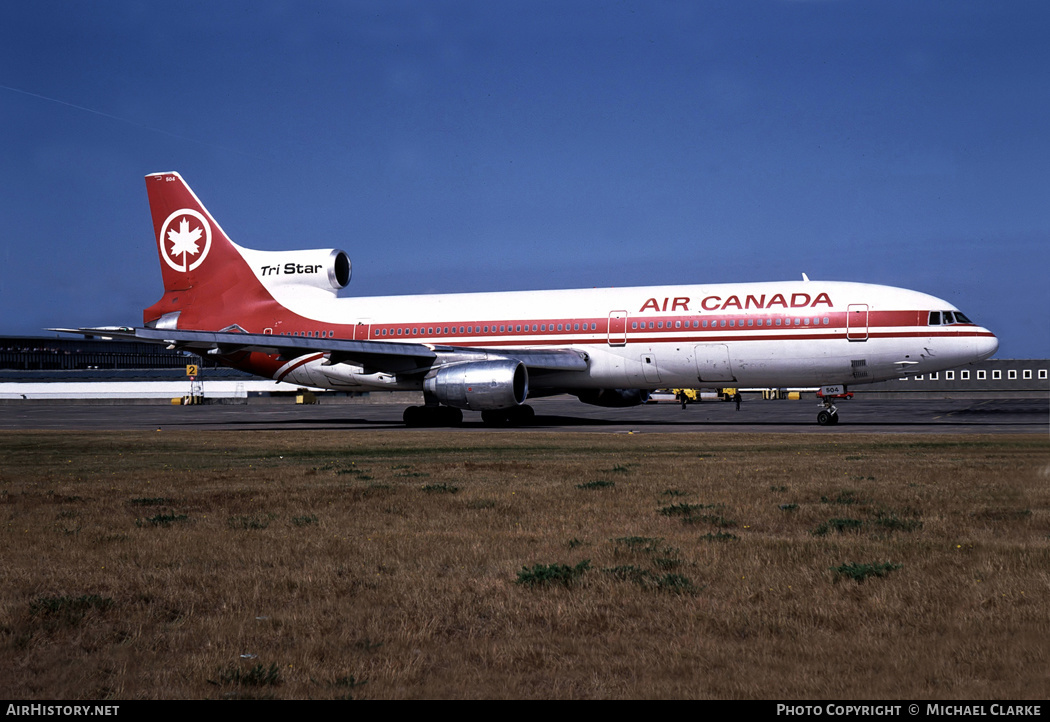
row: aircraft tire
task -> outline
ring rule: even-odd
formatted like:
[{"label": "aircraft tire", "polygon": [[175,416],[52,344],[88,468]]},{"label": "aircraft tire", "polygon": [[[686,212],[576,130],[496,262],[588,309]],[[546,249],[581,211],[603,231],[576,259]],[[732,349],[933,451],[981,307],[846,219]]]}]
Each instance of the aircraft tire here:
[{"label": "aircraft tire", "polygon": [[425,425],[425,416],[424,407],[416,406],[410,406],[405,409],[403,413],[403,420],[406,426],[411,427],[420,427]]},{"label": "aircraft tire", "polygon": [[485,424],[489,426],[500,427],[514,427],[532,424],[535,417],[535,411],[531,406],[523,405],[514,408],[489,410],[482,411],[482,419]]},{"label": "aircraft tire", "polygon": [[407,427],[435,427],[458,426],[462,424],[463,417],[461,409],[444,406],[409,406],[403,413],[403,421]]},{"label": "aircraft tire", "polygon": [[496,427],[504,427],[510,425],[510,419],[506,409],[497,409],[493,410],[485,410],[481,412],[482,420],[485,425]]},{"label": "aircraft tire", "polygon": [[535,411],[530,405],[522,405],[512,410],[511,414],[511,418],[515,425],[531,425],[535,419]]}]

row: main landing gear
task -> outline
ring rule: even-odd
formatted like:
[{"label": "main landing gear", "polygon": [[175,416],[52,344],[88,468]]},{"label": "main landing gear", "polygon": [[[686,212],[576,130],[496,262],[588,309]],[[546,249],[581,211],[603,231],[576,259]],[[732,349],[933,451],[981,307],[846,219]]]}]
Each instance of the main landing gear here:
[{"label": "main landing gear", "polygon": [[428,405],[424,406],[409,406],[403,413],[403,420],[407,427],[447,427],[458,426],[462,423],[463,415],[461,410],[453,407],[436,405]]},{"label": "main landing gear", "polygon": [[839,417],[837,408],[834,403],[834,399],[851,399],[854,393],[845,391],[845,387],[841,386],[826,386],[820,388],[817,392],[817,396],[821,401],[823,408],[817,415],[817,423],[822,426],[836,425],[839,421]]},{"label": "main landing gear", "polygon": [[531,406],[525,405],[522,405],[507,409],[490,410],[482,411],[482,420],[487,426],[506,427],[512,427],[528,425],[534,421],[535,417],[535,411]]},{"label": "main landing gear", "polygon": [[[404,424],[410,427],[454,427],[462,424],[463,414],[460,409],[442,405],[409,406],[403,413]],[[535,411],[531,406],[521,405],[514,408],[482,411],[482,420],[487,426],[500,427],[512,427],[528,425],[532,423],[535,417]]]}]

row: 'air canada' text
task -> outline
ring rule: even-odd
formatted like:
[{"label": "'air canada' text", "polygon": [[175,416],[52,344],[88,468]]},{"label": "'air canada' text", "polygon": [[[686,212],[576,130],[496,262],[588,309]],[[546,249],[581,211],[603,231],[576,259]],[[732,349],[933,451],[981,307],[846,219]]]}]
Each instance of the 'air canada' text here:
[{"label": "'air canada' text", "polygon": [[[719,296],[706,296],[699,303],[700,308],[707,311],[734,309],[743,310],[747,309],[796,308],[814,308],[818,306],[826,306],[830,308],[834,305],[827,293],[821,292],[814,297],[807,293],[799,292],[786,297],[785,294],[777,293],[768,298],[766,294],[745,296],[743,302],[738,295],[732,295],[724,299]],[[649,297],[638,312],[652,311],[661,312],[690,311],[691,298],[687,297],[676,297],[659,299]]]}]

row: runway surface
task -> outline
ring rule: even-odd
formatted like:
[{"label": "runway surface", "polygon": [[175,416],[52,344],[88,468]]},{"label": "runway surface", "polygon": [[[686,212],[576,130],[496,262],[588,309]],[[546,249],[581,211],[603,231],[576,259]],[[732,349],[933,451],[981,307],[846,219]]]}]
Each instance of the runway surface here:
[{"label": "runway surface", "polygon": [[[819,405],[812,401],[745,401],[738,412],[734,404],[716,401],[690,405],[684,410],[676,403],[662,403],[622,409],[607,409],[585,405],[570,397],[530,401],[536,412],[535,423],[523,429],[620,433],[730,432],[929,433],[1050,433],[1050,402],[1046,399],[965,399],[939,400],[855,399],[839,404],[840,424],[821,428],[815,421]],[[402,420],[403,404],[363,403],[332,403],[298,406],[290,401],[250,400],[248,404],[188,406],[152,405],[102,405],[79,402],[7,404],[0,406],[0,430],[130,430],[181,429],[254,430],[357,429],[406,431]],[[464,412],[463,431],[491,431],[476,412]],[[518,429],[503,429],[514,434]]]}]

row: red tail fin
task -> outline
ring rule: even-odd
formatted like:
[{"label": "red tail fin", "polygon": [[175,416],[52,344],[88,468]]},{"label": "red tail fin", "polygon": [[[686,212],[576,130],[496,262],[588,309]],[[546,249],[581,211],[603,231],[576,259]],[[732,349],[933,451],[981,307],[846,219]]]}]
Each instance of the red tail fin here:
[{"label": "red tail fin", "polygon": [[275,303],[247,264],[239,248],[229,238],[177,172],[148,174],[146,182],[165,292],[161,300],[144,310],[144,323],[152,326],[204,330],[217,330],[237,323],[247,330],[260,323],[267,325],[267,311]]}]

